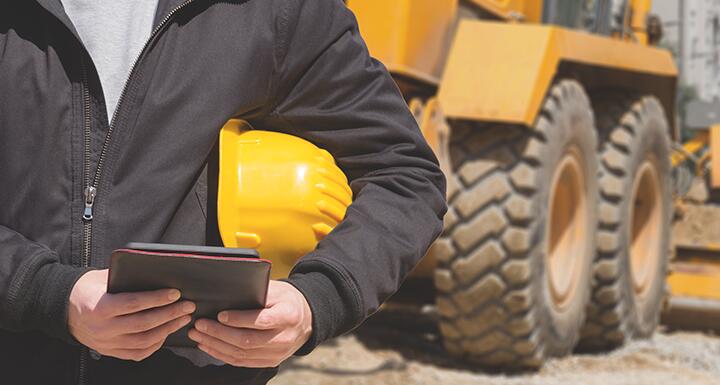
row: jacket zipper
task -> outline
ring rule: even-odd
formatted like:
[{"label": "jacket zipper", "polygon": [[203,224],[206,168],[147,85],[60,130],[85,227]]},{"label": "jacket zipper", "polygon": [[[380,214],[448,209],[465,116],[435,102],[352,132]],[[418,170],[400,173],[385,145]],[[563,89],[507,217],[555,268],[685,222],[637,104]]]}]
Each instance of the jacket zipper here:
[{"label": "jacket zipper", "polygon": [[[83,221],[83,250],[81,264],[83,268],[90,265],[92,238],[92,221],[94,217],[93,210],[98,193],[99,184],[106,156],[115,126],[119,112],[138,64],[145,54],[148,47],[153,40],[178,11],[196,0],[187,0],[168,13],[151,33],[132,65],[123,87],[103,142],[97,166],[91,179],[90,165],[91,145],[91,103],[89,91],[89,84],[85,59],[81,61],[83,100],[84,132],[84,164],[83,168],[84,178],[84,208],[82,217]],[[86,363],[89,349],[85,347],[81,353],[79,367],[79,384],[84,385],[86,381]]]},{"label": "jacket zipper", "polygon": [[[133,63],[129,74],[125,82],[119,98],[103,143],[95,172],[90,181],[89,168],[90,123],[89,110],[90,106],[89,93],[85,101],[86,113],[85,121],[86,125],[85,138],[86,170],[84,195],[85,201],[85,208],[83,214],[83,219],[86,223],[90,223],[93,218],[93,207],[98,192],[98,188],[107,152],[116,123],[117,117],[127,93],[130,84],[138,64],[146,52],[147,48],[160,31],[177,12],[191,3],[196,0],[188,0],[170,11],[153,31]],[[86,249],[89,259],[89,252],[87,246],[91,237],[87,236]],[[85,78],[82,80],[87,83],[86,71],[82,70]]]},{"label": "jacket zipper", "polygon": [[[89,195],[90,189],[90,170],[91,124],[90,107],[91,107],[86,63],[84,57],[81,61],[82,83],[83,115],[84,145],[83,174],[85,188],[84,192],[85,202],[85,210],[83,214],[83,247],[81,259],[81,267],[89,267],[92,225],[91,221],[92,217],[92,207],[95,193]],[[83,347],[80,354],[79,371],[79,381],[80,385],[84,385],[86,382],[85,376],[88,351],[88,347]]]}]

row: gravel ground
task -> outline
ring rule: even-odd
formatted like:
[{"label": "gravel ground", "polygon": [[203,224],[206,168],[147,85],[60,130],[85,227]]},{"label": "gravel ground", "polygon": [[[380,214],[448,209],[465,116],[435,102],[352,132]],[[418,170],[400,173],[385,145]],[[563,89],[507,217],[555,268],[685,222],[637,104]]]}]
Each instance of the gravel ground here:
[{"label": "gravel ground", "polygon": [[[659,332],[650,340],[633,342],[618,350],[604,355],[577,354],[560,359],[550,360],[539,372],[517,375],[491,374],[476,370],[471,366],[460,364],[444,354],[432,317],[412,315],[406,312],[399,314],[390,310],[380,312],[353,333],[329,342],[305,357],[291,359],[283,365],[277,378],[271,381],[271,385],[395,385],[463,384],[505,385],[720,385],[720,337],[706,334],[684,332],[666,333]],[[720,206],[706,206],[688,205],[673,228],[675,243],[700,244],[720,241]]]},{"label": "gravel ground", "polygon": [[494,375],[476,371],[471,367],[453,365],[445,356],[416,352],[410,352],[387,339],[373,340],[361,333],[342,337],[330,344],[322,346],[308,356],[291,360],[283,365],[279,376],[270,385],[365,385],[376,384],[395,385],[463,384],[502,385],[659,385],[717,385],[720,381],[720,338],[694,333],[657,334],[652,340],[635,342],[607,355],[573,355],[565,358],[549,361],[538,373],[510,376],[499,374]]},{"label": "gravel ground", "polygon": [[675,223],[673,229],[673,234],[674,240],[677,244],[692,245],[700,245],[708,243],[720,243],[720,205],[702,205],[686,204],[680,212],[680,216]]}]

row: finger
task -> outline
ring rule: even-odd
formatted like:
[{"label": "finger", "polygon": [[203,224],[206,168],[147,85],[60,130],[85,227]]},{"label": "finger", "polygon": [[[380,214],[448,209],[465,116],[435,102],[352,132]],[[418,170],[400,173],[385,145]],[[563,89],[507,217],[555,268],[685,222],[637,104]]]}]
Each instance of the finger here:
[{"label": "finger", "polygon": [[169,335],[179,330],[191,322],[192,316],[186,315],[170,321],[157,327],[144,332],[137,333],[120,336],[118,343],[119,346],[124,349],[145,349],[158,343],[162,344]]},{"label": "finger", "polygon": [[282,361],[278,361],[263,359],[254,359],[250,358],[238,359],[223,353],[204,345],[199,345],[198,348],[210,355],[226,363],[237,367],[258,368],[268,368],[277,366]]},{"label": "finger", "polygon": [[153,329],[170,321],[195,312],[196,307],[194,303],[187,301],[181,302],[154,309],[146,310],[138,313],[117,317],[114,322],[121,334],[137,333],[147,331]]},{"label": "finger", "polygon": [[218,314],[218,321],[225,325],[240,328],[246,328],[262,330],[279,329],[284,329],[296,325],[300,322],[301,314],[293,307],[283,303],[279,303],[271,307],[259,310],[235,310],[223,311]]},{"label": "finger", "polygon": [[102,297],[98,304],[99,309],[109,316],[117,316],[131,314],[150,309],[165,306],[175,302],[180,299],[181,293],[176,289],[161,289],[161,290],[127,293],[107,294]]},{"label": "finger", "polygon": [[163,343],[158,343],[146,349],[110,349],[101,353],[104,355],[113,357],[125,360],[130,360],[139,362],[150,356],[158,350],[159,350]]},{"label": "finger", "polygon": [[281,333],[285,329],[263,330],[244,329],[225,326],[213,320],[203,319],[195,322],[195,327],[198,331],[227,342],[241,348],[245,349],[261,347],[273,342],[280,342],[275,340]]},{"label": "finger", "polygon": [[216,351],[220,352],[223,354],[236,358],[247,357],[254,354],[251,349],[244,349],[206,334],[201,333],[195,329],[191,329],[188,334],[188,337],[192,340],[198,343],[209,347]]},{"label": "finger", "polygon": [[191,329],[188,334],[189,338],[199,344],[197,345],[204,345],[215,350],[232,357],[237,358],[266,359],[274,359],[278,357],[282,357],[290,354],[290,348],[286,345],[268,345],[260,347],[248,348],[238,347],[227,342],[206,334],[200,332],[195,329]]}]

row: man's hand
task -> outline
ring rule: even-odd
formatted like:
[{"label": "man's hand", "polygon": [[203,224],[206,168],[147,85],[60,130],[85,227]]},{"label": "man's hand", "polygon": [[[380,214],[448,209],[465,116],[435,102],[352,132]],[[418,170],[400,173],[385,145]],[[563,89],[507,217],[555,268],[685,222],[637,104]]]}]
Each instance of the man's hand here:
[{"label": "man's hand", "polygon": [[293,285],[279,281],[270,281],[266,308],[261,310],[243,311],[224,311],[218,314],[218,321],[206,319],[195,321],[195,328],[190,330],[189,337],[198,343],[198,347],[210,355],[230,365],[241,367],[275,367],[289,357],[309,339],[312,331],[312,316],[310,308],[304,296]]},{"label": "man's hand", "polygon": [[99,270],[86,273],[77,281],[70,294],[68,320],[70,332],[79,342],[101,354],[122,359],[139,361],[149,356],[159,349],[168,335],[180,329],[191,321],[191,314],[195,309],[195,304],[187,301],[176,303],[180,297],[180,292],[175,289],[165,289],[145,292],[108,294],[106,290],[109,270]]}]

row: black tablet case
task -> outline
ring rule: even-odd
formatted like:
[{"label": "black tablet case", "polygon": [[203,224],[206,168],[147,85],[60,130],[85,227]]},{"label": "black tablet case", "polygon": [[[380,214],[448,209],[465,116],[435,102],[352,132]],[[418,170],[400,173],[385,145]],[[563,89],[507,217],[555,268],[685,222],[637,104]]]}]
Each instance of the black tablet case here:
[{"label": "black tablet case", "polygon": [[167,288],[176,288],[181,291],[183,299],[192,301],[198,306],[189,325],[169,336],[163,346],[176,346],[193,347],[197,344],[187,337],[188,331],[196,319],[203,318],[216,319],[218,312],[225,310],[242,310],[263,308],[265,306],[271,263],[266,260],[255,258],[224,257],[127,249],[117,249],[111,255],[108,285],[108,293],[134,292]]}]

